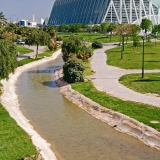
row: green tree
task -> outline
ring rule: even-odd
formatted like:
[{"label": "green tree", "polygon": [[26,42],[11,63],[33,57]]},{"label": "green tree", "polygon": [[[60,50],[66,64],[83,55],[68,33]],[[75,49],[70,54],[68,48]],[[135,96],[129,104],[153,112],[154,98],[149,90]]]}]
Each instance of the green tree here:
[{"label": "green tree", "polygon": [[80,27],[80,31],[84,32],[87,31],[88,25],[86,24],[81,24]]},{"label": "green tree", "polygon": [[67,31],[69,28],[69,26],[65,24],[61,24],[58,28],[58,31],[61,32]]},{"label": "green tree", "polygon": [[7,21],[4,15],[3,16],[3,12],[0,12],[0,25],[3,25],[7,23]]},{"label": "green tree", "polygon": [[81,41],[79,37],[74,35],[71,35],[70,37],[63,40],[62,49],[63,56],[62,56],[64,61],[66,61],[72,58],[78,56],[76,55],[81,47],[82,46]]},{"label": "green tree", "polygon": [[27,37],[32,31],[33,29],[34,31],[34,28],[30,28],[25,26],[19,26],[15,32],[16,33],[19,35],[21,35],[23,37]]},{"label": "green tree", "polygon": [[53,39],[57,38],[56,37],[57,31],[55,27],[56,26],[50,25],[46,27],[43,29],[43,30],[48,33],[51,37]]},{"label": "green tree", "polygon": [[116,27],[116,24],[112,23],[110,23],[108,27],[108,32],[110,32],[110,41],[111,43],[111,39],[112,37],[113,31]]},{"label": "green tree", "polygon": [[94,25],[92,29],[94,33],[95,32],[99,32],[101,29],[99,25]]},{"label": "green tree", "polygon": [[153,32],[155,35],[156,32],[160,33],[160,24],[156,25],[155,24],[152,30],[152,34]]},{"label": "green tree", "polygon": [[69,32],[75,33],[80,31],[80,26],[81,28],[80,24],[70,24],[69,27]]},{"label": "green tree", "polygon": [[141,23],[140,26],[142,29],[143,30],[144,30],[147,35],[147,32],[151,30],[152,25],[152,21],[147,18],[143,18]]},{"label": "green tree", "polygon": [[34,45],[38,46],[37,47],[36,51],[36,55],[35,55],[37,59],[38,57],[38,49],[39,45],[48,45],[50,41],[50,37],[48,33],[47,33],[42,30],[36,29],[37,28],[33,29],[31,34],[29,35],[28,36],[27,40],[29,44]]},{"label": "green tree", "polygon": [[109,25],[107,22],[103,22],[102,24],[101,22],[100,28],[101,26],[101,31],[104,33],[106,33],[107,30]]},{"label": "green tree", "polygon": [[9,74],[15,71],[15,69],[18,65],[17,59],[16,58],[17,52],[16,45],[12,44],[12,43],[7,41],[1,40],[0,43],[0,77],[3,78],[8,78]]},{"label": "green tree", "polygon": [[137,50],[140,45],[138,33],[139,33],[141,29],[140,26],[136,25],[137,24],[132,24],[131,30],[132,28],[131,33],[131,34],[133,42],[133,49],[136,50]]},{"label": "green tree", "polygon": [[64,80],[65,80],[70,83],[79,82],[83,81],[84,80],[83,75],[83,71],[84,73],[85,68],[82,62],[83,61],[76,58],[73,58],[66,62],[65,63],[63,66]]},{"label": "green tree", "polygon": [[14,32],[8,32],[7,31],[3,32],[0,36],[1,38],[11,42],[14,42],[16,40],[17,36]]}]

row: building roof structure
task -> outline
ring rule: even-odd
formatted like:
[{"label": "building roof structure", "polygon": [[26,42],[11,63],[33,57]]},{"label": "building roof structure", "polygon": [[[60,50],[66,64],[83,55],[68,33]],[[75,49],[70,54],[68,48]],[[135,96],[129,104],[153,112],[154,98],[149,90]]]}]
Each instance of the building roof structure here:
[{"label": "building roof structure", "polygon": [[148,18],[152,20],[153,24],[159,24],[160,22],[160,0],[56,0],[54,3],[50,16],[48,23],[49,24],[57,25],[64,24],[78,23],[93,24],[99,24],[105,21],[112,23],[131,23],[140,24],[143,17]]}]

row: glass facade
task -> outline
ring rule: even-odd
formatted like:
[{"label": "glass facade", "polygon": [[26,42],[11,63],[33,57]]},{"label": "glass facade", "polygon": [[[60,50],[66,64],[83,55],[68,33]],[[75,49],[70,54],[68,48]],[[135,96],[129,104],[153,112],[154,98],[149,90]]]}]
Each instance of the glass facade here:
[{"label": "glass facade", "polygon": [[48,24],[52,24],[56,25],[65,24],[77,23],[81,23],[90,24],[88,23],[98,24],[102,22],[104,16],[108,6],[110,0],[56,0],[53,6],[51,14],[49,20]]},{"label": "glass facade", "polygon": [[56,0],[53,6],[48,23],[49,24],[57,25],[64,24],[78,23],[93,24],[99,24],[105,21],[115,23],[132,23],[137,22],[135,23],[140,24],[142,18],[145,17],[149,18],[154,21],[155,24],[159,23],[160,21],[159,17],[160,13],[160,0]]}]

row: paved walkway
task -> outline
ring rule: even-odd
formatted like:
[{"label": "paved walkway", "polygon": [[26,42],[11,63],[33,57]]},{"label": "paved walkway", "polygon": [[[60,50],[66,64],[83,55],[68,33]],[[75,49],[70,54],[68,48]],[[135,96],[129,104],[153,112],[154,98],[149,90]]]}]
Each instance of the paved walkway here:
[{"label": "paved walkway", "polygon": [[[108,49],[114,48],[116,46],[112,44],[105,46],[101,49],[95,50],[95,52],[91,61],[91,66],[92,70],[96,72],[95,74],[91,76],[91,79],[95,86],[98,90],[103,91],[115,97],[119,97],[120,99],[134,101],[152,105],[159,107],[160,107],[160,97],[156,97],[138,93],[126,87],[119,83],[118,79],[123,75],[131,73],[141,73],[141,70],[132,70],[120,69],[120,68],[107,65],[106,62],[107,58],[105,53],[104,52]],[[154,72],[160,72],[160,70],[145,70],[145,73]]]},{"label": "paved walkway", "polygon": [[[27,54],[19,55],[17,58],[18,62],[19,61],[23,59],[28,58],[31,56],[35,56],[36,54],[36,46],[31,46],[25,45],[24,47],[34,50],[33,52]],[[38,51],[38,53],[42,53],[46,51],[45,50],[44,47],[46,46],[39,46]]]}]

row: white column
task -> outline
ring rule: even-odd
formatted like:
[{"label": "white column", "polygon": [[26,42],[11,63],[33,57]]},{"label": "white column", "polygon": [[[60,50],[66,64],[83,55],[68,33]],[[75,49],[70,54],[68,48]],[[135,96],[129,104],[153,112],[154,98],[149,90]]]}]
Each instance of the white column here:
[{"label": "white column", "polygon": [[120,18],[120,25],[122,22],[122,0],[120,0],[120,16],[119,14]]},{"label": "white column", "polygon": [[160,8],[158,8],[158,24],[160,24]]},{"label": "white column", "polygon": [[151,21],[151,16],[152,4],[152,0],[149,0],[149,18]]},{"label": "white column", "polygon": [[142,18],[142,0],[139,0],[139,18],[141,24]]},{"label": "white column", "polygon": [[112,18],[112,15],[113,3],[111,6],[111,24],[113,20]]},{"label": "white column", "polygon": [[130,23],[132,23],[132,0],[130,0]]}]

